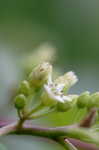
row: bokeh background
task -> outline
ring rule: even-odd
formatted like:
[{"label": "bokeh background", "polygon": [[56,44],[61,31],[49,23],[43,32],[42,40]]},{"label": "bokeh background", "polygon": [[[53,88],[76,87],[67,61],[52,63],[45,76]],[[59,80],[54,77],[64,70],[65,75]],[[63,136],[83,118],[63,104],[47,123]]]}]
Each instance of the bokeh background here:
[{"label": "bokeh background", "polygon": [[[13,110],[12,103],[11,99],[13,91],[19,81],[25,77],[25,72],[28,65],[29,56],[34,55],[37,62],[40,58],[40,56],[36,55],[36,51],[44,49],[50,51],[55,56],[53,64],[57,71],[61,73],[71,70],[75,71],[79,78],[79,83],[70,91],[72,92],[79,93],[88,90],[92,92],[99,90],[99,32],[99,1],[97,0],[46,0],[8,0],[1,0],[0,3],[0,117],[11,118],[15,118],[17,113]],[[57,144],[53,143],[50,141],[46,141],[46,142],[42,139],[32,137],[22,136],[8,136],[0,138],[1,143],[5,145],[4,149],[13,150],[36,150],[50,150],[50,149],[54,150],[63,149]],[[75,110],[72,110],[68,113],[60,114],[53,114],[39,120],[32,122],[44,126],[58,126],[72,123],[80,119],[82,115],[82,112],[79,112],[76,116],[77,110],[75,107]],[[42,54],[46,57],[47,53]]]}]

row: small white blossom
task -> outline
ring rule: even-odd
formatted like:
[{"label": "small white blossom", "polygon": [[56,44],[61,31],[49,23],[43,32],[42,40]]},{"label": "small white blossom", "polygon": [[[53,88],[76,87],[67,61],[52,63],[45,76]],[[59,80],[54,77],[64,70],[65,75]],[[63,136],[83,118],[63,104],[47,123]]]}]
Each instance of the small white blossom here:
[{"label": "small white blossom", "polygon": [[56,84],[61,84],[63,86],[63,90],[66,91],[67,90],[68,92],[68,89],[74,85],[78,80],[77,76],[73,73],[75,72],[69,71],[71,72],[68,72],[62,76],[58,77],[55,81]]},{"label": "small white blossom", "polygon": [[59,90],[58,92],[59,88],[57,91],[57,87],[55,90],[55,87],[51,87],[50,85],[45,85],[44,87],[45,91],[48,95],[49,99],[56,100],[54,101],[59,101],[63,103],[64,103],[64,100],[66,100],[70,101],[70,98],[68,96],[64,96]]},{"label": "small white blossom", "polygon": [[64,93],[64,89],[65,87],[65,90],[69,89],[72,85],[76,83],[78,79],[77,79],[76,75],[72,72],[69,72],[67,73],[63,76],[61,76],[53,82],[52,81],[47,84],[44,85],[44,93],[42,97],[42,100],[45,105],[47,105],[54,104],[59,102],[63,103],[70,102],[73,100],[73,96],[70,96]]}]

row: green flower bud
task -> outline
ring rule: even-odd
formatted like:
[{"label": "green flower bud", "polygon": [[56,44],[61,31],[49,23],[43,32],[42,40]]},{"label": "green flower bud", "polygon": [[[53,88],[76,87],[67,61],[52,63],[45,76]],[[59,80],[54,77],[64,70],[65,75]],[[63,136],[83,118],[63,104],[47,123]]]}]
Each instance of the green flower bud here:
[{"label": "green flower bud", "polygon": [[77,103],[78,95],[69,95],[69,96],[71,99],[73,105],[75,105]]},{"label": "green flower bud", "polygon": [[16,96],[14,104],[17,109],[23,109],[26,104],[26,98],[23,94],[19,94],[21,95]]},{"label": "green flower bud", "polygon": [[65,112],[72,108],[72,103],[73,102],[69,101],[64,102],[66,103],[58,102],[57,106],[57,110],[60,112]]},{"label": "green flower bud", "polygon": [[92,94],[90,98],[90,102],[88,106],[90,108],[95,107],[99,107],[99,92],[95,92],[97,93]]},{"label": "green flower bud", "polygon": [[45,62],[41,64],[34,68],[32,72],[29,77],[29,81],[30,85],[36,88],[37,88],[41,87],[44,83],[52,81],[51,80],[52,66],[48,63]]},{"label": "green flower bud", "polygon": [[19,89],[19,93],[21,93],[25,95],[26,96],[28,96],[30,92],[31,91],[30,86],[28,82],[28,81],[25,80],[21,82]]},{"label": "green flower bud", "polygon": [[61,112],[65,112],[72,108],[76,103],[77,97],[79,96],[75,95],[67,95],[69,96],[65,96],[64,102],[58,102],[57,106],[57,110]]},{"label": "green flower bud", "polygon": [[81,108],[87,107],[88,104],[90,99],[90,93],[87,91],[83,93],[78,97],[77,101],[77,105],[80,109]]}]

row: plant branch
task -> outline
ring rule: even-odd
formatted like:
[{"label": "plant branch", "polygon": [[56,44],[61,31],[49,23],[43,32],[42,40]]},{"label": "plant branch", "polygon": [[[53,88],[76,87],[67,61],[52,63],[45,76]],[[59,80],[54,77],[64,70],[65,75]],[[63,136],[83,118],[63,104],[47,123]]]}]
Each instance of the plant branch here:
[{"label": "plant branch", "polygon": [[93,133],[90,133],[89,131],[82,129],[78,128],[74,127],[76,128],[72,128],[69,126],[62,127],[48,128],[44,128],[35,126],[31,126],[28,124],[26,124],[19,126],[19,123],[15,124],[17,123],[12,123],[14,124],[11,124],[0,129],[0,135],[11,133],[19,134],[23,134],[37,136],[47,137],[53,139],[57,137],[63,136],[66,137],[78,139],[86,142],[92,142],[96,144],[99,144],[99,143],[98,139],[94,137]]},{"label": "plant branch", "polygon": [[[59,127],[53,128],[44,128],[31,125],[30,127],[29,123],[25,123],[21,128],[18,128],[18,122],[12,123],[8,125],[7,126],[8,122],[2,122],[4,121],[0,122],[1,126],[4,125],[5,125],[4,127],[0,128],[0,136],[7,134],[23,134],[37,136],[46,137],[52,139],[53,139],[63,136],[67,139],[66,137],[68,137],[68,139],[74,146],[78,148],[82,148],[86,150],[99,150],[99,148],[98,148],[93,144],[89,144],[84,142],[88,142],[86,141],[88,140],[80,139],[79,135],[77,138],[77,134],[71,134],[73,130],[75,130],[77,126],[76,125],[70,126]],[[87,136],[90,138],[90,135]],[[85,135],[83,136],[87,137]],[[82,133],[84,134],[86,133]],[[72,129],[73,128],[75,129]],[[80,141],[81,140],[83,141]]]}]

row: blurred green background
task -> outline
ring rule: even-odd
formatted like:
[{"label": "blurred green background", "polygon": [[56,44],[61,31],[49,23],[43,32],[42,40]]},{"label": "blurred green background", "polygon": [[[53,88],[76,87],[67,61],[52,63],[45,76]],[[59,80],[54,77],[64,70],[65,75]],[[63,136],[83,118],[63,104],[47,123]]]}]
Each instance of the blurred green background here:
[{"label": "blurred green background", "polygon": [[[46,43],[50,46],[56,50],[55,56],[54,67],[60,70],[61,73],[71,70],[75,71],[79,78],[79,83],[70,91],[73,92],[78,93],[82,92],[86,90],[90,90],[91,92],[98,91],[99,87],[99,72],[98,68],[99,60],[99,1],[97,0],[48,0],[10,0],[1,0],[0,3],[0,117],[4,116],[8,118],[14,118],[16,113],[8,103],[11,97],[11,89],[8,88],[17,83],[23,78],[24,67],[22,67],[22,62],[24,61],[26,66],[27,62],[26,56],[30,55],[38,49],[38,47]],[[63,149],[56,144],[47,141],[45,142],[38,138],[23,136],[18,137],[16,136],[8,136],[0,138],[1,143],[5,144],[8,150],[36,150],[48,150]],[[80,112],[76,116],[77,110],[75,107],[75,110],[71,110],[69,113],[49,115],[43,119],[38,120],[34,123],[43,125],[48,126],[58,126],[75,122],[81,118],[82,112]],[[39,57],[35,59],[40,59]]]}]

